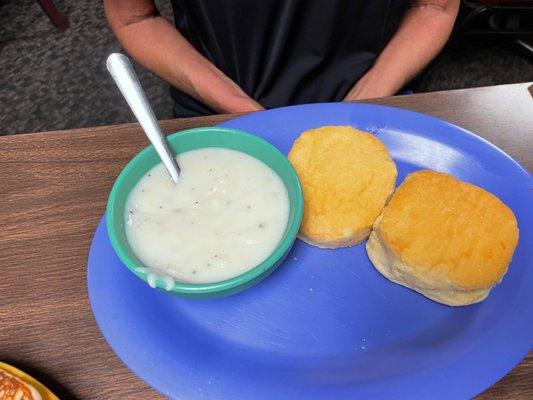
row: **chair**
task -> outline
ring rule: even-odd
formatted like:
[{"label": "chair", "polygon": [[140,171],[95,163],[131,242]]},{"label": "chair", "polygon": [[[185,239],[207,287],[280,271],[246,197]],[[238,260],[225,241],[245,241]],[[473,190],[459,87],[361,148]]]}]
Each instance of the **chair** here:
[{"label": "chair", "polygon": [[463,35],[473,35],[480,36],[487,35],[504,37],[508,37],[515,40],[516,43],[531,56],[533,56],[533,43],[531,39],[533,36],[533,0],[463,0],[458,23],[454,34]]},{"label": "chair", "polygon": [[51,21],[59,30],[64,31],[69,27],[69,23],[65,16],[59,11],[55,5],[52,0],[37,0],[43,10],[47,15]]}]

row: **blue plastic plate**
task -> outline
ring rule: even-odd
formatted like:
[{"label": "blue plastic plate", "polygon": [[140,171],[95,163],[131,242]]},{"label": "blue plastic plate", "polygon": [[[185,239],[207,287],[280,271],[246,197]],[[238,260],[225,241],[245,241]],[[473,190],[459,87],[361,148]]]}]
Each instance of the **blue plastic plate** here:
[{"label": "blue plastic plate", "polygon": [[441,305],[383,278],[369,262],[363,245],[341,250],[321,250],[298,241],[285,263],[265,281],[245,292],[223,299],[203,301],[176,298],[149,288],[122,265],[110,246],[103,221],[99,225],[89,252],[88,287],[91,304],[98,324],[109,344],[125,364],[141,378],[161,393],[175,399],[382,399],[401,398],[434,399],[469,398],[486,389],[502,377],[526,355],[533,341],[533,178],[506,154],[484,140],[461,128],[431,117],[403,110],[372,105],[334,104],[316,104],[271,110],[232,120],[222,125],[254,133],[268,140],[284,152],[288,152],[294,139],[304,130],[324,125],[343,124],[374,132],[388,147],[398,166],[400,184],[407,173],[426,167],[450,173],[461,179],[480,186],[499,196],[516,214],[520,230],[520,241],[507,275],[483,303],[456,308]]}]

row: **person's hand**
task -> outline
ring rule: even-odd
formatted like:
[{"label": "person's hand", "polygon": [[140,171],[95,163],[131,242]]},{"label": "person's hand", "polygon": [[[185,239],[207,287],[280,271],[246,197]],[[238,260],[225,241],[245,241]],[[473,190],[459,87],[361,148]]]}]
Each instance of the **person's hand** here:
[{"label": "person's hand", "polygon": [[390,96],[395,95],[395,86],[393,85],[387,84],[386,80],[382,79],[371,69],[357,81],[355,85],[350,90],[343,100],[346,102]]},{"label": "person's hand", "polygon": [[219,97],[213,98],[214,102],[213,101],[212,105],[215,111],[222,113],[239,113],[252,112],[257,111],[264,110],[264,107],[256,101],[244,93],[233,94],[235,93],[229,91],[230,95],[224,94],[219,94]]},{"label": "person's hand", "polygon": [[459,8],[460,0],[412,0],[411,5],[404,16],[397,31],[381,53],[370,70],[357,82],[345,97],[343,101],[353,101],[376,98],[394,95],[427,66],[430,61],[437,55],[446,42],[452,30]]},{"label": "person's hand", "polygon": [[189,76],[194,95],[198,99],[218,113],[240,113],[264,110],[264,107],[246,93],[232,80],[211,64],[204,66],[202,61],[197,67],[195,66]]},{"label": "person's hand", "polygon": [[104,0],[104,6],[106,15],[113,30],[122,45],[132,58],[173,86],[206,105],[218,113],[236,113],[256,111],[265,109],[247,94],[233,81],[195,49],[178,30],[160,15],[153,0]]}]

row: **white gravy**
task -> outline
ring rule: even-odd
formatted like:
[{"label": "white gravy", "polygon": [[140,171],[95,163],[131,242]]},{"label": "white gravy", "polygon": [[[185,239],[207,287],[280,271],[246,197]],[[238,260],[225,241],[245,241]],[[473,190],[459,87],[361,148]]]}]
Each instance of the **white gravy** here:
[{"label": "white gravy", "polygon": [[182,153],[177,158],[182,171],[177,185],[172,182],[162,164],[155,166],[140,180],[128,197],[125,212],[126,232],[128,241],[135,254],[147,267],[149,285],[154,286],[156,276],[165,280],[167,290],[172,289],[175,280],[193,283],[206,283],[224,280],[242,274],[264,261],[276,247],[284,234],[288,222],[289,208],[288,193],[281,179],[272,169],[257,159],[241,152],[223,148],[205,148]]}]

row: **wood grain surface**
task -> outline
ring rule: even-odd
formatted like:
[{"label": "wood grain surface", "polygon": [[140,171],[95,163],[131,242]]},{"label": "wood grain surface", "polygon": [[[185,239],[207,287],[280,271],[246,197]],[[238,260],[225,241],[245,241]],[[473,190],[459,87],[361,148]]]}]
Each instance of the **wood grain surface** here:
[{"label": "wood grain surface", "polygon": [[[98,221],[104,211],[107,195],[116,176],[131,157],[148,143],[136,124],[0,137],[0,308],[0,359],[32,374],[63,399],[157,399],[161,397],[128,370],[114,354],[103,339],[92,315],[88,301],[86,282],[86,263],[91,239]],[[528,91],[529,83],[412,95],[375,100],[371,102],[411,109],[437,116],[474,132],[502,148],[529,170],[533,170],[533,100]],[[533,353],[528,357],[508,375],[478,398],[483,399],[533,399]],[[163,121],[162,125],[166,133],[192,127],[212,125],[233,117],[223,116]]]}]

